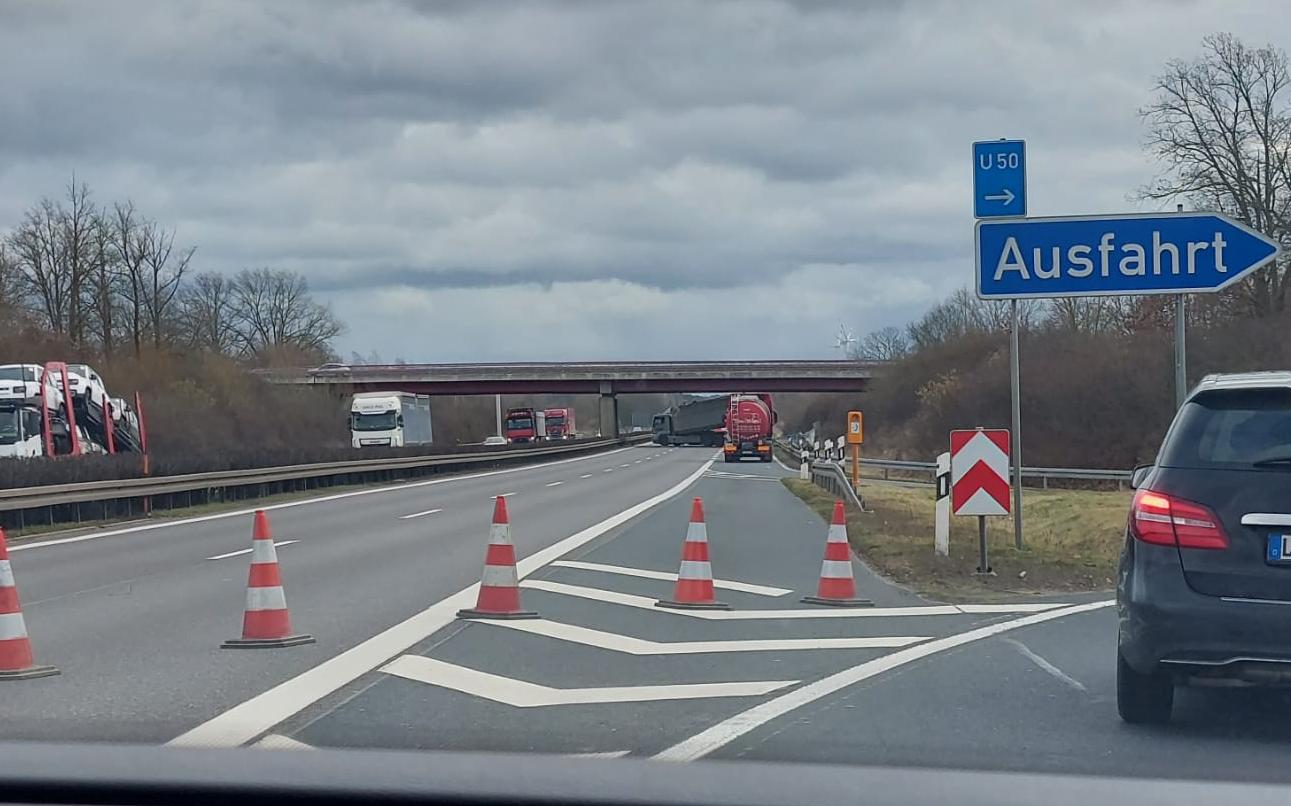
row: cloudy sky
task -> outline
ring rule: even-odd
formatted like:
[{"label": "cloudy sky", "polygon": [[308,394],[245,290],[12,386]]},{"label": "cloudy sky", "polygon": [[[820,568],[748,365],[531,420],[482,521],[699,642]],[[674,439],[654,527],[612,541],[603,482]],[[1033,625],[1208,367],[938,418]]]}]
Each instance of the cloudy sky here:
[{"label": "cloudy sky", "polygon": [[1026,138],[1032,215],[1138,210],[1132,193],[1154,174],[1137,116],[1165,59],[1196,55],[1203,35],[1227,30],[1254,44],[1291,45],[1285,2],[1031,2],[887,1],[455,2],[118,1],[2,0],[0,9],[0,231],[42,195],[55,195],[74,171],[104,201],[128,198],[197,247],[196,269],[230,272],[257,265],[299,270],[349,326],[338,348],[415,361],[830,357],[840,321],[858,332],[907,321],[971,277],[970,142],[1002,136]]}]

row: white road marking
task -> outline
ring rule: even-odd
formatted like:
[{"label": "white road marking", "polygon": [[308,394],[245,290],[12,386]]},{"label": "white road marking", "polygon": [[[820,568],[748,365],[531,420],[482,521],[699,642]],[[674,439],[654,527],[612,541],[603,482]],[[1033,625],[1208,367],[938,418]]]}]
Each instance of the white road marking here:
[{"label": "white road marking", "polygon": [[614,471],[614,468],[606,468],[601,472],[609,473]]},{"label": "white road marking", "polygon": [[791,473],[797,473],[800,471],[797,469],[789,467],[780,460],[778,456],[775,455],[773,450],[772,455],[773,461],[783,469]]},{"label": "white road marking", "polygon": [[[454,621],[457,610],[472,606],[476,601],[479,585],[475,583],[401,622],[312,668],[238,705],[173,739],[169,745],[205,747],[242,745],[403,652],[433,633]],[[698,480],[711,465],[711,461],[702,465],[674,486],[518,561],[518,574],[523,577],[683,492]]]},{"label": "white road marking", "polygon": [[[655,604],[655,600],[648,597],[543,580],[524,580],[520,586],[571,596],[644,609],[654,612],[712,620],[816,619],[827,618],[943,616],[975,613],[968,606],[942,605],[828,609],[730,610],[708,610],[660,609]],[[1013,611],[998,610],[990,612],[1031,613],[1065,607],[1064,603],[1045,603],[1041,604],[1019,604]]]},{"label": "white road marking", "polygon": [[503,498],[515,496],[517,494],[514,492],[506,492],[489,497],[494,500],[498,498]]},{"label": "white road marking", "polygon": [[579,476],[580,479],[585,479],[589,478],[593,475],[591,474],[584,474]]},{"label": "white road marking", "polygon": [[734,480],[748,480],[762,482],[780,483],[780,479],[776,477],[736,473],[721,471],[709,471],[705,476],[709,478],[714,478]]},{"label": "white road marking", "polygon": [[258,748],[276,750],[292,750],[296,751],[305,750],[313,750],[317,748],[286,736],[278,734],[269,734],[252,746]]},{"label": "white road marking", "polygon": [[9,546],[9,552],[14,552],[75,543],[133,533],[180,526],[254,514],[257,510],[272,511],[362,496],[386,493],[513,473],[544,469],[553,466],[596,458],[603,458],[632,448],[619,448],[614,450],[536,464],[397,485],[364,489],[306,499],[188,518],[161,521],[144,525],[101,531],[68,537]]},{"label": "white road marking", "polygon": [[618,467],[623,468],[628,468],[630,465],[626,463],[624,464],[622,464]]},{"label": "white road marking", "polygon": [[665,642],[658,642],[562,623],[538,619],[526,620],[481,622],[494,626],[503,627],[564,641],[635,655],[677,655],[690,654],[837,649],[878,649],[899,648],[930,639],[928,636],[889,636],[842,638],[771,639]]},{"label": "white road marking", "polygon": [[561,486],[564,482],[562,481],[555,481],[547,484],[544,486],[548,487]]},{"label": "white road marking", "polygon": [[638,459],[633,462],[633,464],[640,464],[642,460]]},{"label": "white road marking", "polygon": [[[220,560],[253,553],[253,547],[245,549],[218,555],[207,557],[206,560]],[[283,541],[275,541],[275,547],[281,547],[299,543],[299,540],[287,540]]]},{"label": "white road marking", "polygon": [[[677,574],[598,563],[567,560],[560,560],[549,564],[554,567],[563,567],[672,582],[676,582]],[[715,579],[713,584],[717,588],[774,597],[782,596],[792,593],[792,590],[769,586]]]},{"label": "white road marking", "polygon": [[594,752],[567,754],[567,757],[573,758],[594,759],[616,759],[624,757],[630,754],[631,750],[622,750],[618,751]]},{"label": "white road marking", "polygon": [[1019,640],[1008,638],[1002,640],[1012,645],[1025,657],[1030,660],[1039,668],[1069,686],[1079,691],[1083,692],[1087,690],[1083,684],[1070,676],[1044,658],[1033,651]]},{"label": "white road marking", "polygon": [[603,687],[558,689],[476,670],[417,655],[403,655],[385,666],[380,671],[407,679],[441,687],[521,708],[579,704],[595,704],[711,698],[761,696],[793,684],[798,681],[766,681]]},{"label": "white road marking", "polygon": [[703,757],[775,719],[854,684],[926,657],[1012,630],[1114,605],[1113,599],[1066,607],[989,625],[900,650],[849,668],[762,703],[713,726],[657,754],[654,758],[659,760],[690,761]]},{"label": "white road marking", "polygon": [[438,513],[443,511],[441,507],[400,516],[400,519],[411,519]]}]

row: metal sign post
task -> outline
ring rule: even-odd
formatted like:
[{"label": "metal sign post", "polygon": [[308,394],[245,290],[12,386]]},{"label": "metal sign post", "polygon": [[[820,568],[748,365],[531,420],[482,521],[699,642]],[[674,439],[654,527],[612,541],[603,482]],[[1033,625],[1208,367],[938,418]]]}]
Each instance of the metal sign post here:
[{"label": "metal sign post", "polygon": [[[1186,295],[1182,293],[1176,295],[1175,304],[1175,375],[1176,409],[1182,406],[1187,390],[1186,349]],[[1177,204],[1176,212],[1183,213],[1183,204]]]},{"label": "metal sign post", "polygon": [[993,570],[989,564],[986,534],[986,517],[979,515],[978,520],[979,544],[979,563],[976,569],[976,573],[980,575],[989,575],[993,574]]},{"label": "metal sign post", "polygon": [[956,516],[977,516],[979,536],[979,574],[993,574],[987,552],[985,516],[1006,516],[1010,514],[1009,463],[1010,433],[1007,429],[986,429],[979,427],[972,430],[956,430],[951,432],[951,509]]}]

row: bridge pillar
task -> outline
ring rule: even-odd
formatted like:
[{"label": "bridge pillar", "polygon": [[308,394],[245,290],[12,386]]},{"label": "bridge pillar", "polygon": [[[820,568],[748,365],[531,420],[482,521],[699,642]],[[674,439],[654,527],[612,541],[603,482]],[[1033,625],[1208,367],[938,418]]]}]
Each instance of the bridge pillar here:
[{"label": "bridge pillar", "polygon": [[600,430],[603,438],[614,438],[618,436],[618,413],[617,398],[610,382],[600,382],[599,419]]}]

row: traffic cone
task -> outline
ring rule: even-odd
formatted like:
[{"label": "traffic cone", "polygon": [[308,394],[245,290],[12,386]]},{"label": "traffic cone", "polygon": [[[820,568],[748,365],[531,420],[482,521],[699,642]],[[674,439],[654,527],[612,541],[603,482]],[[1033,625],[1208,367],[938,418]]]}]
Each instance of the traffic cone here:
[{"label": "traffic cone", "polygon": [[224,641],[221,648],[282,648],[314,643],[314,637],[306,634],[293,634],[274,543],[266,513],[262,510],[256,510],[254,518],[251,562],[248,583],[242,638]]},{"label": "traffic cone", "polygon": [[837,500],[835,504],[832,522],[828,530],[824,559],[816,595],[803,597],[801,602],[840,607],[857,607],[874,606],[872,600],[857,598],[851,558],[851,552],[846,531],[845,509],[842,500]]},{"label": "traffic cone", "polygon": [[690,520],[682,550],[682,556],[673,599],[656,601],[655,606],[688,609],[731,609],[730,605],[716,600],[709,555],[705,520],[701,498],[693,498]]},{"label": "traffic cone", "polygon": [[59,670],[51,666],[36,665],[21,609],[18,593],[13,576],[3,529],[0,527],[0,680],[22,680],[57,675]]},{"label": "traffic cone", "polygon": [[482,577],[475,608],[459,610],[456,617],[466,619],[517,619],[538,618],[537,612],[522,610],[514,546],[510,532],[510,526],[505,497],[497,495],[495,503]]}]

